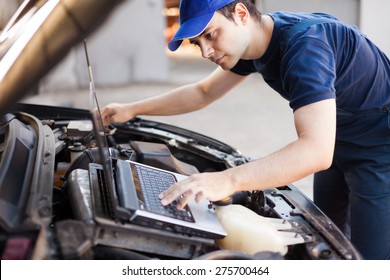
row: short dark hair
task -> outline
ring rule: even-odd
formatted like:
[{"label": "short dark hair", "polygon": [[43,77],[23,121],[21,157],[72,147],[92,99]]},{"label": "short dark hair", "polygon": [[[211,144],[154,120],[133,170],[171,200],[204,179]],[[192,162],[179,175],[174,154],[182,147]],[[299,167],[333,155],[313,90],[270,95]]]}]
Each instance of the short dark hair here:
[{"label": "short dark hair", "polygon": [[240,3],[244,4],[247,8],[249,12],[249,13],[254,19],[256,21],[260,23],[261,21],[261,13],[256,7],[253,1],[247,0],[237,0],[219,9],[218,11],[228,19],[234,21],[233,14],[236,4]]}]

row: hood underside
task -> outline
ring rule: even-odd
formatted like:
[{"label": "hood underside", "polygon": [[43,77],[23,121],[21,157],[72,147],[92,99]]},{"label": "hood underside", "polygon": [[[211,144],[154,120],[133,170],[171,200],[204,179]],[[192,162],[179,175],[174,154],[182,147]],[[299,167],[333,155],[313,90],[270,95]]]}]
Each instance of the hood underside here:
[{"label": "hood underside", "polygon": [[37,82],[65,57],[72,48],[79,43],[98,27],[108,16],[111,12],[122,0],[33,0],[24,2],[1,34],[0,39],[0,115],[2,115],[19,100],[29,93],[29,89],[33,87]]}]

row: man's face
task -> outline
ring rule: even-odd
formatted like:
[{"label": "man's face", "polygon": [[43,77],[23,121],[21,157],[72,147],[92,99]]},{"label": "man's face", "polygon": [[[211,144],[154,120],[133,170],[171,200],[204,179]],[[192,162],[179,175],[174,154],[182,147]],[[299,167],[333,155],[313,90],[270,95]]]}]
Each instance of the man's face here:
[{"label": "man's face", "polygon": [[228,70],[235,66],[239,59],[241,59],[244,55],[249,43],[248,31],[242,23],[239,18],[235,16],[235,22],[226,18],[221,13],[216,12],[204,32],[200,35],[191,39],[190,42],[200,47],[202,56],[219,65],[223,70]]}]

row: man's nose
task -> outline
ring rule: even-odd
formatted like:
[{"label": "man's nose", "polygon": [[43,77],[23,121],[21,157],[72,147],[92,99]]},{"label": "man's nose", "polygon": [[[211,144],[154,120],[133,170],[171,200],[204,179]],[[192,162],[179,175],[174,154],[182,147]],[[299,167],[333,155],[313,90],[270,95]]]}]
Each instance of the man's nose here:
[{"label": "man's nose", "polygon": [[206,43],[202,43],[201,45],[201,49],[202,55],[203,57],[208,59],[209,58],[211,57],[214,51],[214,50],[211,45],[211,44]]}]

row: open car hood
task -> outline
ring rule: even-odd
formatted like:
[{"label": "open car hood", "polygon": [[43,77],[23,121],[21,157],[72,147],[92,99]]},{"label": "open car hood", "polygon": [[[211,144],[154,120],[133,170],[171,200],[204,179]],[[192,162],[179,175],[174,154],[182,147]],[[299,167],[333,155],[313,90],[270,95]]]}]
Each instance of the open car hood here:
[{"label": "open car hood", "polygon": [[85,0],[81,1],[75,0],[27,0],[21,6],[0,35],[0,116],[16,102],[29,93],[29,89],[35,84],[59,62],[65,57],[72,47],[79,43],[105,20],[113,9],[124,0]]}]

